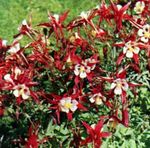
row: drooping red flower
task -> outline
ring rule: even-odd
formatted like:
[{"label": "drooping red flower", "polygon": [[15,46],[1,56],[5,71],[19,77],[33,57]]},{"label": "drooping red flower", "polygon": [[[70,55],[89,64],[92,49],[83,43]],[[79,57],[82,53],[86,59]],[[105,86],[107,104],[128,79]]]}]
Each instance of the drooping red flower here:
[{"label": "drooping red flower", "polygon": [[82,122],[82,123],[86,129],[87,131],[88,137],[80,143],[82,144],[80,145],[87,145],[89,143],[93,142],[93,147],[96,148],[100,148],[100,147],[102,143],[102,138],[106,138],[110,136],[112,134],[108,132],[103,132],[102,130],[104,123],[103,119],[102,121],[101,119],[97,124],[92,126],[91,124],[91,126],[85,122]]}]

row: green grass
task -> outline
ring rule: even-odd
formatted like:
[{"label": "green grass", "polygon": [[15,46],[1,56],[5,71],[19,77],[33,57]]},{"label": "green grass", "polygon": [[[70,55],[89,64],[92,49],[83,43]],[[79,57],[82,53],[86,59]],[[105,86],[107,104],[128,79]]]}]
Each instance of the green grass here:
[{"label": "green grass", "polygon": [[66,10],[70,10],[69,16],[68,19],[69,20],[80,14],[80,12],[84,10],[84,11],[96,6],[97,4],[98,6],[99,2],[98,0],[43,0],[45,1],[37,0],[0,0],[0,38],[7,39],[9,42],[13,40],[13,35],[16,34],[17,34],[17,29],[19,25],[22,21],[24,19],[28,19],[31,14],[32,18],[33,25],[35,25],[43,21],[47,21],[47,12],[49,11],[53,13],[58,13],[58,14],[63,12]]}]

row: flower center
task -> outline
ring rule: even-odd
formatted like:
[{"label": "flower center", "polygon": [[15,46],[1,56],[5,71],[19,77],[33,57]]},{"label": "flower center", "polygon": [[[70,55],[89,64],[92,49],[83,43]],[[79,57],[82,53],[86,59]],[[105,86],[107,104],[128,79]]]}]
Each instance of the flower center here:
[{"label": "flower center", "polygon": [[80,73],[84,72],[85,70],[85,69],[82,65],[80,68]]},{"label": "flower center", "polygon": [[150,38],[150,33],[149,32],[145,32],[144,35],[144,37],[149,38]]},{"label": "flower center", "polygon": [[120,82],[118,82],[117,85],[118,88],[121,88],[122,87],[122,83]]},{"label": "flower center", "polygon": [[96,96],[95,100],[96,104],[101,104],[102,102],[101,98],[98,96]]},{"label": "flower center", "polygon": [[134,51],[134,48],[131,46],[127,49],[132,52]]},{"label": "flower center", "polygon": [[73,105],[71,103],[67,102],[64,104],[64,106],[65,108],[70,109]]}]

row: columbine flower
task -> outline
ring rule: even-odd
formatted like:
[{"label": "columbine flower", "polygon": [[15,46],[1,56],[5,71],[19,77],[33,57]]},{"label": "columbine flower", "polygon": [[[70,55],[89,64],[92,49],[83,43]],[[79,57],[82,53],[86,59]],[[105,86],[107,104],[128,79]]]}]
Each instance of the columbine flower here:
[{"label": "columbine flower", "polygon": [[14,75],[14,79],[18,79],[16,78],[22,73],[20,69],[17,67],[15,67],[14,71],[15,77]]},{"label": "columbine flower", "polygon": [[76,64],[78,65],[75,65],[75,70],[74,71],[75,75],[81,77],[79,78],[83,78],[82,79],[87,77],[87,73],[90,73],[91,71],[90,67],[89,66],[85,66],[80,64]]},{"label": "columbine flower", "polygon": [[77,108],[78,102],[76,100],[72,100],[72,98],[70,97],[66,97],[61,99],[59,104],[60,106],[61,111],[64,112],[69,113],[69,111],[73,111],[72,112],[76,111],[78,107]]},{"label": "columbine flower", "polygon": [[20,97],[20,96],[25,100],[29,98],[30,96],[30,91],[28,87],[24,84],[20,84],[16,86],[12,89],[14,89],[13,93],[15,97]]},{"label": "columbine flower", "polygon": [[94,148],[100,148],[100,147],[102,143],[102,138],[106,138],[110,136],[112,134],[108,132],[104,132],[102,131],[103,127],[104,121],[100,120],[97,124],[94,124],[90,126],[90,125],[85,122],[82,122],[82,123],[86,129],[87,131],[88,137],[87,135],[86,139],[82,140],[81,145],[81,146],[86,145],[89,143],[93,143],[94,144]]},{"label": "columbine flower", "polygon": [[84,12],[83,10],[80,15],[80,17],[81,17],[87,20],[89,16],[90,12],[91,11]]},{"label": "columbine flower", "polygon": [[58,14],[54,14],[53,17],[55,18],[56,22],[59,22],[59,15]]},{"label": "columbine flower", "polygon": [[2,47],[6,47],[7,45],[7,40],[0,40],[0,42],[1,46],[0,47],[2,46]]},{"label": "columbine flower", "polygon": [[15,83],[13,81],[10,74],[6,74],[5,76],[4,74],[4,80],[13,84]]},{"label": "columbine flower", "polygon": [[145,24],[147,25],[144,25],[142,29],[139,29],[138,34],[141,38],[141,41],[144,41],[142,42],[147,43],[149,41],[150,37],[150,25],[149,24]]},{"label": "columbine flower", "polygon": [[134,9],[134,10],[137,14],[141,14],[143,11],[145,7],[145,3],[143,1],[140,1],[136,2]]},{"label": "columbine flower", "polygon": [[103,98],[103,97],[101,93],[97,93],[93,95],[92,95],[90,99],[91,104],[92,103],[96,103],[95,104],[99,105],[103,104],[103,100],[102,102]]},{"label": "columbine flower", "polygon": [[20,49],[20,45],[21,44],[17,43],[15,45],[11,47],[8,51],[9,53],[13,54],[17,53]]},{"label": "columbine flower", "polygon": [[111,89],[114,89],[114,93],[120,95],[122,94],[122,91],[127,91],[128,87],[128,84],[125,79],[121,79],[119,78],[115,80],[111,85]]},{"label": "columbine flower", "polygon": [[133,57],[134,54],[138,54],[140,49],[138,48],[140,47],[136,47],[133,43],[132,45],[131,41],[130,41],[126,43],[123,49],[123,53],[126,54],[126,57],[130,58],[134,58]]},{"label": "columbine flower", "polygon": [[24,32],[30,29],[31,29],[26,20],[25,19],[21,22],[23,23],[18,27],[18,30],[22,32],[23,31]]}]

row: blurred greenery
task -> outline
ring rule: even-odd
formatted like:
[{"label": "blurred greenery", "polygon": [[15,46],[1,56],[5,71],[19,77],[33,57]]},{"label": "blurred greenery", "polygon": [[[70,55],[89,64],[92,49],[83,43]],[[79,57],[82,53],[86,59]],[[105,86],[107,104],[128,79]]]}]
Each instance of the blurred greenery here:
[{"label": "blurred greenery", "polygon": [[13,39],[13,35],[16,34],[17,34],[17,29],[19,25],[22,21],[24,19],[29,19],[29,16],[32,16],[32,21],[34,26],[35,25],[43,21],[47,21],[47,12],[49,11],[53,13],[61,13],[67,10],[71,10],[70,11],[68,19],[69,20],[73,18],[81,13],[81,11],[85,11],[89,9],[98,5],[99,1],[97,0],[51,0],[43,0],[45,1],[37,0],[0,0],[0,38],[7,39],[8,41],[12,41]]}]

